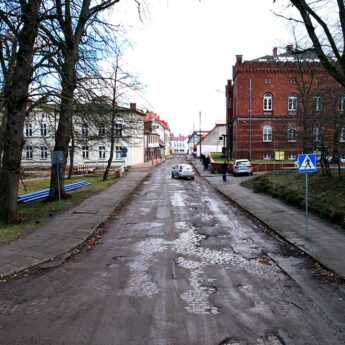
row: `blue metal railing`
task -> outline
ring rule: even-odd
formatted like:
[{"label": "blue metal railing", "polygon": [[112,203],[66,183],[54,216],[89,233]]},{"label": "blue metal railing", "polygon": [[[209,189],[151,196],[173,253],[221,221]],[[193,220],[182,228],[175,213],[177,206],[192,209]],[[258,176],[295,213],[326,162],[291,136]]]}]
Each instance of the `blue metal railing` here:
[{"label": "blue metal railing", "polygon": [[[24,203],[44,198],[48,197],[50,189],[46,189],[44,190],[26,194],[19,195],[17,199],[17,203]],[[86,181],[80,181],[82,182],[78,182],[63,186],[65,191],[70,191],[79,188],[90,185],[92,184]]]}]

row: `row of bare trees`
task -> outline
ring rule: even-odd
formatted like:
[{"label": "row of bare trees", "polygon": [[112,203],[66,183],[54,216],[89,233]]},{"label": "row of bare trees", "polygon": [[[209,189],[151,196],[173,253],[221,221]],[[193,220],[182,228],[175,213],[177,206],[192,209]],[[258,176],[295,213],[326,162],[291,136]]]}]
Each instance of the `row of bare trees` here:
[{"label": "row of bare trees", "polygon": [[[20,176],[21,158],[24,141],[23,130],[25,119],[29,110],[29,99],[31,104],[54,101],[59,112],[54,149],[64,152],[64,168],[66,164],[69,143],[73,132],[72,120],[75,107],[75,94],[77,90],[88,90],[91,95],[96,87],[90,87],[91,82],[94,86],[103,77],[97,67],[99,61],[115,54],[118,48],[117,39],[118,27],[109,22],[108,10],[121,0],[53,0],[49,1],[35,0],[0,0],[0,63],[1,67],[0,112],[1,116],[0,137],[0,221],[10,221],[16,219],[18,185]],[[57,177],[53,172],[51,176],[50,199],[58,197]],[[60,189],[63,193],[63,182]],[[79,91],[79,96],[84,92]],[[134,2],[139,5],[139,1]]]}]

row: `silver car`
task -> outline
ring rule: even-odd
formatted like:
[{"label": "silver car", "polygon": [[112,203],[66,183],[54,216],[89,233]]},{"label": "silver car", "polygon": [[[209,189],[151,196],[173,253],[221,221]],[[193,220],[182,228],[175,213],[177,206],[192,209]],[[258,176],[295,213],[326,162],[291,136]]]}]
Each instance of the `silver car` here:
[{"label": "silver car", "polygon": [[252,167],[251,164],[248,159],[240,159],[235,161],[233,165],[233,175],[235,176],[241,174],[245,174],[252,175],[253,173]]},{"label": "silver car", "polygon": [[171,175],[173,179],[175,177],[180,178],[189,178],[194,179],[195,174],[195,170],[191,165],[187,164],[179,164],[172,167],[172,170]]}]

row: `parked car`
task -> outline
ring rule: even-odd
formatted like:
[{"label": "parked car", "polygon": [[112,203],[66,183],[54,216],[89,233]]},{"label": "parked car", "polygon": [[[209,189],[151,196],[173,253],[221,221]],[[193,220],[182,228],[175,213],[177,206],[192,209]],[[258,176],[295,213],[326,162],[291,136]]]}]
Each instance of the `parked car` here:
[{"label": "parked car", "polygon": [[251,175],[253,174],[253,170],[251,164],[248,159],[240,159],[235,161],[233,165],[233,175],[236,176],[240,174],[246,174]]},{"label": "parked car", "polygon": [[180,178],[189,178],[194,179],[195,174],[195,170],[191,165],[187,164],[179,164],[172,167],[171,175],[173,179],[175,177]]}]

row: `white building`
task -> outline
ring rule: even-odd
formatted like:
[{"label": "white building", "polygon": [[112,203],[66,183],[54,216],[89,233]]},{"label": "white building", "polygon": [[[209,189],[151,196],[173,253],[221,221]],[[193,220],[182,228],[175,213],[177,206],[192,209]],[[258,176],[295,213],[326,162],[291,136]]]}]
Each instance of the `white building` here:
[{"label": "white building", "polygon": [[172,154],[186,154],[188,151],[188,139],[190,138],[179,135],[181,136],[177,137],[170,137],[170,142],[171,150]]},{"label": "white building", "polygon": [[[111,126],[109,123],[109,116],[100,113],[96,118],[74,116],[74,165],[86,164],[95,167],[105,167],[109,159],[110,147],[110,136]],[[51,166],[51,152],[54,147],[54,137],[58,122],[58,112],[52,107],[47,106],[33,109],[28,117],[24,126],[24,135],[25,143],[23,148],[22,163],[23,166]],[[136,104],[131,104],[130,108],[126,108],[117,106],[111,108],[117,115],[115,126],[115,147],[112,164],[118,166],[123,164],[128,165],[138,164],[144,162],[144,114],[136,110]],[[123,148],[127,149],[126,157],[123,157]],[[72,149],[70,141],[69,154]],[[69,159],[66,164],[69,165]]]},{"label": "white building", "polygon": [[[209,132],[205,135],[202,135],[201,142],[201,146],[200,143],[200,139],[197,145],[197,155],[200,156],[200,153],[205,155],[206,156],[211,152],[222,152],[222,149],[225,144],[224,140],[226,136],[226,122],[222,120],[218,120],[215,124],[214,128]],[[201,147],[201,153],[200,150],[200,145]]]}]

